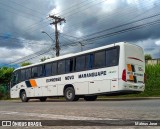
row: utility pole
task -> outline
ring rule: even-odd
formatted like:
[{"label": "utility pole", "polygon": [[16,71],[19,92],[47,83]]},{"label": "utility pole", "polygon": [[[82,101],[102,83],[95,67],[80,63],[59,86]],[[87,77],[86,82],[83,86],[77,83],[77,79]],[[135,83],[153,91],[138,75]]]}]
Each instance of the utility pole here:
[{"label": "utility pole", "polygon": [[59,40],[58,36],[59,38],[59,32],[58,31],[57,24],[60,23],[60,26],[62,21],[66,22],[67,21],[63,18],[61,18],[58,16],[50,15],[48,16],[54,20],[52,23],[49,24],[54,24],[55,26],[55,38],[56,42],[55,46],[56,50],[56,56],[59,56],[60,52]]}]

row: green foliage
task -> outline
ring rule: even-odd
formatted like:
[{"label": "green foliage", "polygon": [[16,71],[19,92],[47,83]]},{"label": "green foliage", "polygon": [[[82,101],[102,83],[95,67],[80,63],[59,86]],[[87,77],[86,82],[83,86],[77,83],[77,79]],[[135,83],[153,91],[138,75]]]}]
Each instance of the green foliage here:
[{"label": "green foliage", "polygon": [[7,95],[7,86],[9,83],[11,79],[12,71],[13,73],[14,68],[3,67],[1,68],[0,69],[0,99],[5,96]]},{"label": "green foliage", "polygon": [[146,77],[147,77],[146,81],[145,85],[146,83],[146,88],[144,93],[148,96],[160,96],[160,65],[156,64],[158,65],[146,65]]},{"label": "green foliage", "polygon": [[51,59],[49,57],[45,57],[45,56],[41,58],[40,61],[43,62],[48,59]]},{"label": "green foliage", "polygon": [[7,93],[7,86],[3,85],[0,85],[0,99],[4,97]]},{"label": "green foliage", "polygon": [[33,64],[29,62],[24,62],[20,65],[23,66],[27,66]]},{"label": "green foliage", "polygon": [[153,57],[149,54],[145,54],[145,60],[151,60],[152,58]]},{"label": "green foliage", "polygon": [[14,69],[15,68],[2,67],[0,70],[0,84],[6,84],[10,82],[12,73]]}]

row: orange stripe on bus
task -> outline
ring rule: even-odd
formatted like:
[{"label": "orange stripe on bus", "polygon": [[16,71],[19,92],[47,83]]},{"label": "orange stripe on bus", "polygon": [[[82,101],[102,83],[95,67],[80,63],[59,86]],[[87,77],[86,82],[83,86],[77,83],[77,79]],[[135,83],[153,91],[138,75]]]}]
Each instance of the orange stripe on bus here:
[{"label": "orange stripe on bus", "polygon": [[132,73],[132,68],[131,64],[127,64],[128,71],[131,71]]},{"label": "orange stripe on bus", "polygon": [[37,85],[36,81],[34,80],[30,80],[30,83],[32,87],[36,87]]},{"label": "orange stripe on bus", "polygon": [[133,74],[129,75],[129,79],[133,81],[134,79],[133,75],[131,75]]}]

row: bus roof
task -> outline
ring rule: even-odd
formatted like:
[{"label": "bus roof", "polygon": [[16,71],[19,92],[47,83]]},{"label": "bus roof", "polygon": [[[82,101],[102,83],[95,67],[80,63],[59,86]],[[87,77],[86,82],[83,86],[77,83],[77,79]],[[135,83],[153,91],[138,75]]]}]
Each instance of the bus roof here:
[{"label": "bus roof", "polygon": [[59,60],[67,58],[76,56],[81,55],[92,52],[100,50],[107,48],[109,48],[115,46],[121,45],[125,43],[126,45],[126,42],[120,42],[112,44],[111,44],[96,48],[84,51],[76,53],[73,53],[61,56],[49,59],[48,59],[43,62],[41,62],[29,65],[18,68],[13,71],[16,71],[17,70],[26,68],[38,65],[47,63]]}]

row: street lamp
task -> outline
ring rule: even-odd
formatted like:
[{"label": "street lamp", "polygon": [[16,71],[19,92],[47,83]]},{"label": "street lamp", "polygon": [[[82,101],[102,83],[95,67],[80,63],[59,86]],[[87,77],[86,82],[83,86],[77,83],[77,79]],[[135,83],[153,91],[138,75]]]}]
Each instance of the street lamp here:
[{"label": "street lamp", "polygon": [[[54,43],[55,42],[51,36],[46,32],[45,31],[41,31],[41,33],[45,33],[52,41]],[[54,48],[53,49],[54,51]]]}]

